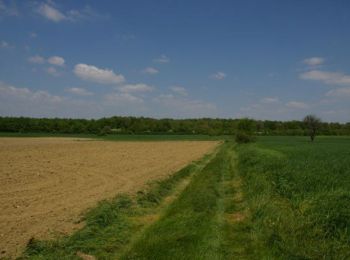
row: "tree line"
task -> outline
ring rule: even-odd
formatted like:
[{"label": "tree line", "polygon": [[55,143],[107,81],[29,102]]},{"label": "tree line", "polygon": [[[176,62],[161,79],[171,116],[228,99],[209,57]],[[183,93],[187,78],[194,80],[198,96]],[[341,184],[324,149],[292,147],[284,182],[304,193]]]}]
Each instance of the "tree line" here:
[{"label": "tree line", "polygon": [[[114,117],[95,119],[75,119],[53,118],[6,117],[0,117],[0,132],[37,133],[83,134],[98,134],[102,135],[107,134],[192,134],[215,135],[231,135],[239,132],[240,119],[221,119],[217,118],[185,119],[158,119],[142,117],[126,117],[114,116]],[[302,121],[283,121],[255,120],[249,119],[252,129],[256,135],[309,135],[308,126]],[[350,122],[346,123],[335,123],[321,122],[318,128],[318,134],[323,135],[350,135]]]}]

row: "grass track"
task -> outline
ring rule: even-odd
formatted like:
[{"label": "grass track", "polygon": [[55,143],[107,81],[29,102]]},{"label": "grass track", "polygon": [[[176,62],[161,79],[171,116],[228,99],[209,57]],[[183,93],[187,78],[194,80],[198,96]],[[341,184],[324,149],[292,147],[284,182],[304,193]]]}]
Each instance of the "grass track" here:
[{"label": "grass track", "polygon": [[[240,234],[236,233],[236,237],[228,237],[229,233],[224,231],[228,229],[231,230],[245,220],[244,206],[234,199],[234,194],[239,192],[240,186],[236,185],[238,176],[234,169],[234,153],[232,143],[227,142],[217,154],[215,158],[204,167],[202,171],[194,176],[191,182],[182,193],[179,198],[173,202],[162,218],[144,232],[140,237],[132,246],[120,259],[228,259],[232,258],[234,253],[239,253],[242,257],[246,255],[248,244],[244,245],[236,242]],[[235,216],[241,216],[240,219],[235,219]],[[237,203],[240,207],[235,206]]]}]

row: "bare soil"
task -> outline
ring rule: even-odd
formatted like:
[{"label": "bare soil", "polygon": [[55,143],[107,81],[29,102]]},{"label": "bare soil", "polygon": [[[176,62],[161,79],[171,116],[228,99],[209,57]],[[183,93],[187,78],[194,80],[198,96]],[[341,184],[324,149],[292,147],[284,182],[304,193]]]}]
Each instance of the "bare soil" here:
[{"label": "bare soil", "polygon": [[21,253],[29,239],[33,237],[42,239],[49,238],[55,235],[70,233],[81,226],[78,222],[82,212],[95,205],[98,201],[116,196],[119,193],[132,193],[140,189],[149,181],[166,177],[193,161],[214,150],[219,142],[205,141],[120,142],[98,141],[83,139],[61,138],[0,138],[0,258],[5,256],[14,257]]}]

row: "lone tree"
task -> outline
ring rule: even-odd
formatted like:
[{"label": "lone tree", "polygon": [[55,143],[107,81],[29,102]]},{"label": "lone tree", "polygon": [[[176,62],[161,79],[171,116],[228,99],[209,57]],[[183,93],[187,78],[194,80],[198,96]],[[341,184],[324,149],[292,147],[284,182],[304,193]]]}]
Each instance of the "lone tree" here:
[{"label": "lone tree", "polygon": [[307,115],[303,120],[303,121],[305,125],[309,130],[309,134],[311,141],[312,142],[313,142],[317,133],[317,131],[319,127],[321,122],[320,118],[319,118],[314,115]]}]

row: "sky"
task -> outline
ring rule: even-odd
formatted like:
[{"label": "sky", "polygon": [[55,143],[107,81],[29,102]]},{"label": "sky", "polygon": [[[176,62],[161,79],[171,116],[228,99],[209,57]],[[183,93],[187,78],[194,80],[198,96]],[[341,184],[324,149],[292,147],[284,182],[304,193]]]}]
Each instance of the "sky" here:
[{"label": "sky", "polygon": [[95,118],[114,116],[144,116],[158,118],[196,118],[203,117],[236,118],[246,117],[271,120],[300,120],[307,114],[317,114],[323,121],[350,122],[350,0],[285,0],[236,0],[126,0],[72,1],[66,0],[30,1],[0,0],[0,116]]}]

